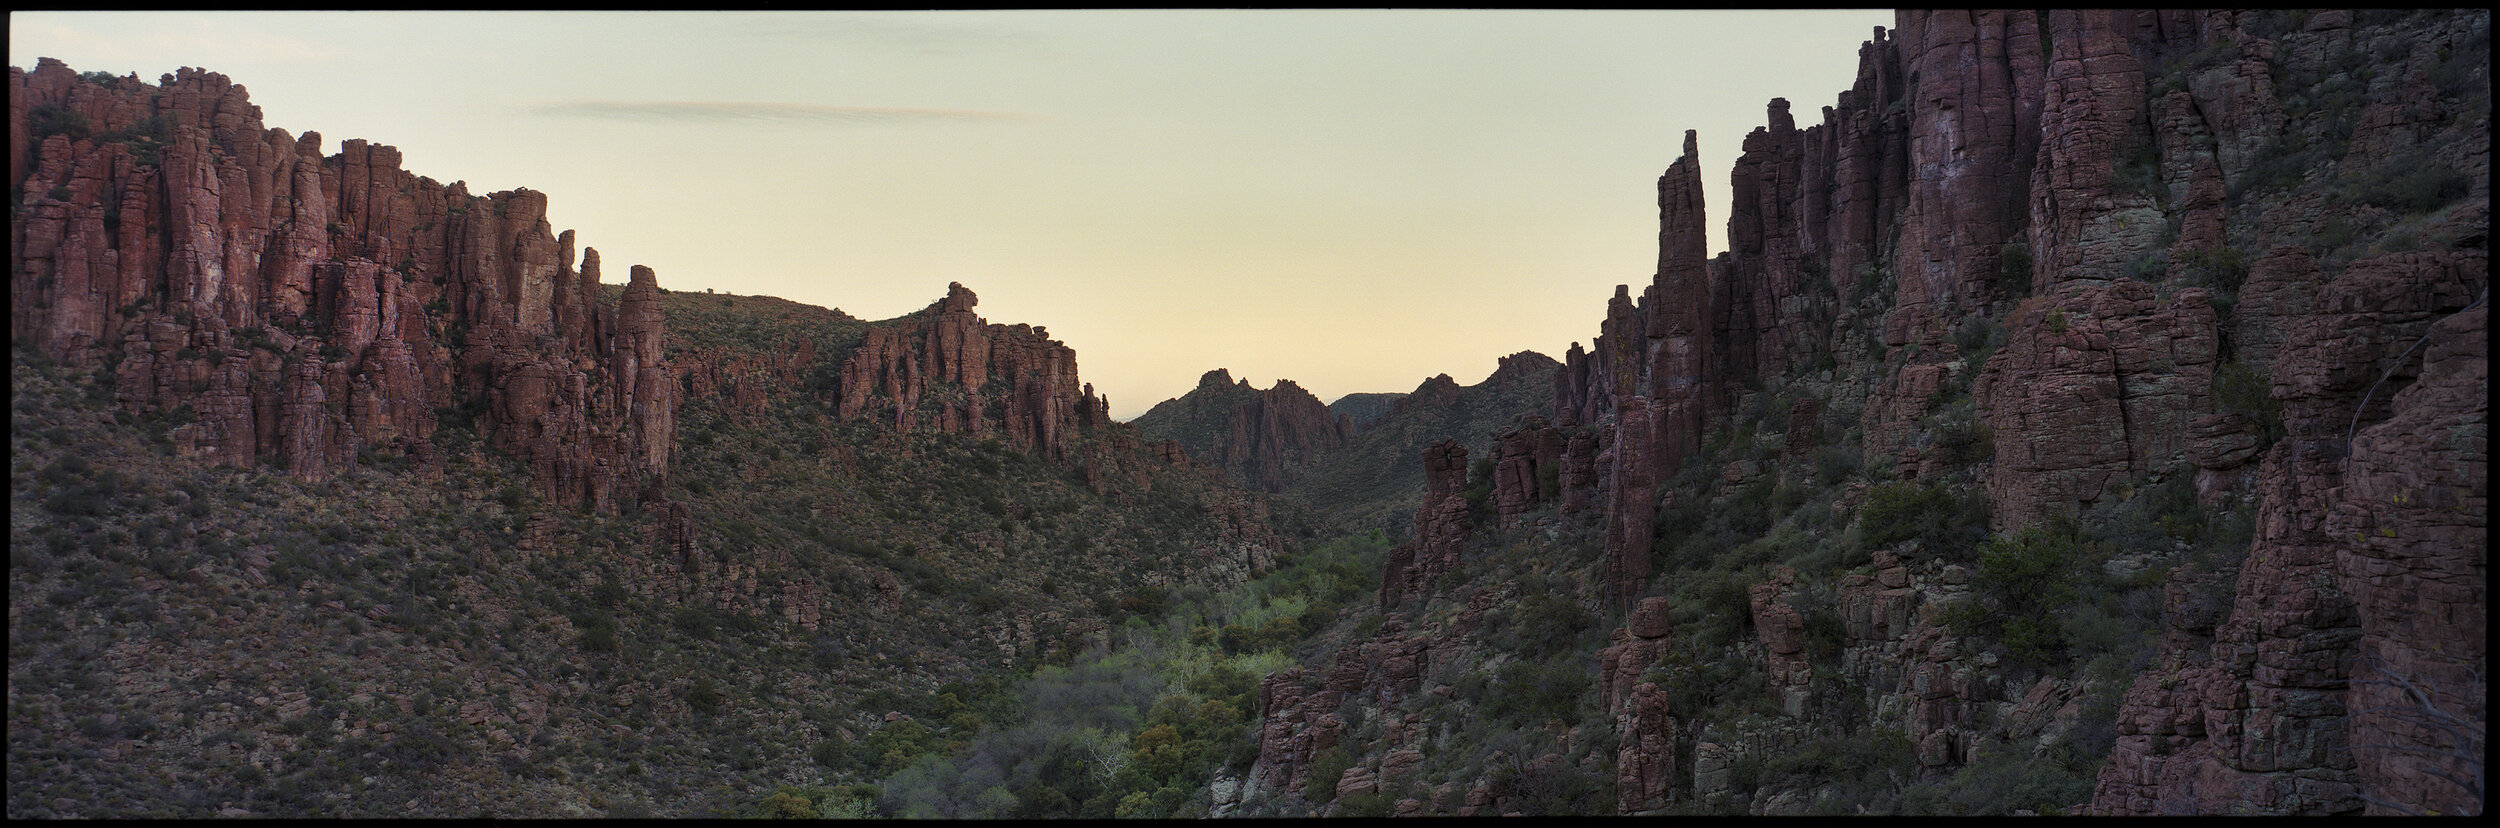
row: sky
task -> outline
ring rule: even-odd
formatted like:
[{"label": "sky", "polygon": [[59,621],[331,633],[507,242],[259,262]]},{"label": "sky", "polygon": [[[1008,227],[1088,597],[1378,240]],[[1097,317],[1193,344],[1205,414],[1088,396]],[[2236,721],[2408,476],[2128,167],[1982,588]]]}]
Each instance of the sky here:
[{"label": "sky", "polygon": [[187,65],[221,73],[247,88],[266,126],[322,134],[326,154],[351,137],[400,148],[407,171],[483,193],[527,187],[550,195],[549,222],[601,253],[610,282],[648,264],[668,290],[770,295],[881,320],[920,310],[962,282],[988,322],[1036,324],[1077,351],[1080,373],[1124,420],[1188,391],[1212,368],[1264,388],[1288,378],[1327,402],[1354,392],[1406,392],[1436,373],[1480,383],[1502,356],[1530,349],[1556,358],[1595,335],[1616,285],[1646,285],[1657,262],[1656,180],[1697,129],[1713,253],[1723,250],[1729,168],[1772,97],[1788,97],[1803,128],[1853,82],[1859,45],[1892,20],[1890,11],[1100,10],[768,13],[12,12],[9,64],[31,70],[40,57],[152,81]]}]

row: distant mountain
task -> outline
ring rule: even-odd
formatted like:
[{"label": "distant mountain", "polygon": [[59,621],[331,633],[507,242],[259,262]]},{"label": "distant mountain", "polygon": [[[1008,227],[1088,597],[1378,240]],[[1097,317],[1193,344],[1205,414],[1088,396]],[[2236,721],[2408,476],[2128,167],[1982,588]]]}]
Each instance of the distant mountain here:
[{"label": "distant mountain", "polygon": [[1358,431],[1368,427],[1380,417],[1388,412],[1396,401],[1405,397],[1407,393],[1375,392],[1346,394],[1328,405],[1329,410],[1346,417],[1354,424]]},{"label": "distant mountain", "polygon": [[1310,465],[1325,462],[1346,445],[1356,429],[1345,416],[1337,414],[1290,380],[1281,380],[1269,390],[1253,389],[1246,380],[1235,382],[1224,368],[1203,375],[1197,387],[1183,397],[1165,401],[1130,422],[1146,438],[1173,440],[1197,460],[1224,470],[1242,485],[1266,492],[1281,492]]},{"label": "distant mountain", "polygon": [[[1546,414],[1553,406],[1554,378],[1563,365],[1534,351],[1503,357],[1495,371],[1477,385],[1462,386],[1445,374],[1426,380],[1411,392],[1350,395],[1327,407],[1288,379],[1262,392],[1218,369],[1205,374],[1193,392],[1160,404],[1132,422],[1147,438],[1172,440],[1202,462],[1225,468],[1241,484],[1283,494],[1346,530],[1382,529],[1401,535],[1423,491],[1422,453],[1428,445],[1454,438],[1482,457],[1496,435],[1522,415]],[[1361,427],[1339,405],[1358,411],[1375,407]]]},{"label": "distant mountain", "polygon": [[1424,449],[1442,440],[1455,440],[1468,448],[1470,457],[1486,457],[1497,436],[1524,415],[1546,415],[1553,405],[1554,377],[1562,364],[1533,350],[1502,357],[1495,371],[1476,384],[1462,386],[1445,373],[1426,380],[1411,392],[1399,396],[1343,449],[1306,470],[1283,495],[1307,506],[1347,531],[1382,529],[1394,536],[1402,535],[1422,495],[1425,480]]}]

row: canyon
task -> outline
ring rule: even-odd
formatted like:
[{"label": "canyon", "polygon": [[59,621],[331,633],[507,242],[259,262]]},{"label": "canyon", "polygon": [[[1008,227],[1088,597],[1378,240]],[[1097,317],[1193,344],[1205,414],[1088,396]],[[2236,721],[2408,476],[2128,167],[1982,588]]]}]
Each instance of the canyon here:
[{"label": "canyon", "polygon": [[1656,270],[1591,306],[1588,345],[1506,356],[1488,378],[1324,402],[1288,379],[1261,390],[1216,367],[1188,394],[1120,423],[1046,327],[988,322],[962,283],[916,313],[878,321],[770,298],[667,290],[647,267],[606,284],[599,253],[548,224],[546,193],[477,194],[405,171],[394,147],[266,127],[240,84],[188,66],[150,83],[44,62],[10,73],[13,387],[11,816],[367,814],[580,816],[805,813],[1045,817],[2061,813],[2115,815],[2479,814],[2486,688],[2489,12],[2478,10],[1904,10],[1860,46],[1858,76],[1808,127],[1778,98],[1734,155],[1732,204],[1703,203],[1706,136],[1686,131],[1659,179]]}]

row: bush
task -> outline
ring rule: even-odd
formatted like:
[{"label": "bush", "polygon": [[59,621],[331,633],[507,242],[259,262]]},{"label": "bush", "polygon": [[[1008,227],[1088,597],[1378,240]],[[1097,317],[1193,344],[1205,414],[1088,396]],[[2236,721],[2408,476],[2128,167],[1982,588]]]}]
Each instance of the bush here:
[{"label": "bush", "polygon": [[1346,770],[1354,765],[1355,757],[1344,744],[1340,743],[1316,757],[1306,773],[1306,778],[1303,792],[1305,799],[1315,804],[1325,804],[1336,799],[1336,787]]},{"label": "bush", "polygon": [[1511,720],[1524,727],[1536,727],[1548,721],[1574,722],[1579,721],[1583,698],[1597,684],[1591,672],[1573,663],[1578,658],[1569,651],[1563,651],[1561,655],[1544,662],[1522,660],[1505,664],[1497,672],[1500,687],[1483,700],[1485,713],[1496,718]]},{"label": "bush", "polygon": [[2032,760],[2028,755],[2003,755],[2011,747],[1983,747],[1978,759],[1939,784],[1922,784],[1905,791],[1899,803],[1903,815],[2009,815],[2019,810],[2045,815],[2061,815],[2065,807],[2091,799],[2097,766],[2069,767],[2053,761]]},{"label": "bush", "polygon": [[1932,553],[1941,554],[1951,550],[1965,549],[1986,535],[1987,507],[1982,495],[1958,496],[1943,484],[1924,485],[1899,481],[1871,487],[1859,511],[1857,531],[1861,548],[1872,549],[1916,539]]},{"label": "bush", "polygon": [[46,137],[56,134],[67,135],[72,141],[88,137],[93,129],[83,113],[59,103],[34,107],[28,114],[28,130],[33,141],[39,143]]},{"label": "bush", "polygon": [[2107,557],[2107,550],[2084,539],[2077,524],[2069,520],[2056,520],[2024,529],[2012,537],[1997,537],[1983,546],[1974,587],[1987,612],[1976,617],[1956,612],[1954,620],[1979,629],[1963,628],[1967,632],[1993,633],[2019,662],[2036,665],[2048,664],[2064,655],[2068,645],[2066,621],[2076,606],[2101,593],[2099,562]]},{"label": "bush", "polygon": [[2236,359],[2217,367],[2209,387],[2216,410],[2247,417],[2257,425],[2260,452],[2279,440],[2286,434],[2280,411],[2280,403],[2271,397],[2271,381],[2263,372]]},{"label": "bush", "polygon": [[2250,264],[2247,254],[2237,248],[2226,246],[2196,248],[2183,252],[2179,263],[2183,268],[2183,275],[2189,284],[2207,286],[2228,296],[2234,296],[2248,275]]},{"label": "bush", "polygon": [[724,696],[712,678],[705,676],[696,678],[683,697],[696,712],[706,714],[717,712],[722,705]]},{"label": "bush", "polygon": [[2418,153],[2380,165],[2346,183],[2341,189],[2342,201],[2379,206],[2401,214],[2427,213],[2467,195],[2471,188],[2470,179],[2463,173],[2432,161]]},{"label": "bush", "polygon": [[1999,254],[1999,271],[1996,285],[1999,298],[2018,298],[2030,295],[2032,286],[2034,261],[2027,243],[2015,242],[2004,245]]}]

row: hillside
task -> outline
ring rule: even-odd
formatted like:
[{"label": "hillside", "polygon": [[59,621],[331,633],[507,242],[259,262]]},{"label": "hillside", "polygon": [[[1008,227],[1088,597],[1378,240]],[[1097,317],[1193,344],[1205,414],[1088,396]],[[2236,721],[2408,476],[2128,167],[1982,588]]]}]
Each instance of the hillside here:
[{"label": "hillside", "polygon": [[[2483,735],[2487,480],[2489,17],[2484,11],[2108,11],[1906,12],[1862,48],[1859,82],[1805,129],[1777,99],[1735,163],[1735,204],[1702,205],[1694,137],[1660,180],[1660,267],[1647,287],[1618,289],[1592,347],[1569,352],[1543,426],[1516,429],[1492,452],[1446,440],[1423,456],[1424,493],[1405,542],[1388,551],[1376,607],[1320,632],[1334,652],[1268,678],[1260,757],[1214,796],[1218,811],[1248,815],[2479,813]],[[1701,228],[1725,214],[1731,251],[1707,257]]]},{"label": "hillside", "polygon": [[[23,140],[12,348],[11,816],[687,816],[749,813],[778,786],[871,783],[1024,712],[1013,679],[1098,657],[1128,628],[1146,629],[1180,599],[1200,600],[1275,573],[1306,542],[1251,495],[1104,416],[1068,350],[1039,328],[981,321],[961,285],[918,314],[876,322],[772,298],[667,292],[645,267],[626,286],[601,282],[599,257],[538,219],[547,197],[525,191],[480,198],[398,171],[390,148],[349,141],[336,156],[257,124],[240,87],[193,69],[156,86],[45,65],[12,75],[12,128]],[[176,233],[183,212],[154,195],[203,168],[235,190],[207,201],[247,233]],[[283,263],[210,292],[202,265],[239,255]]]}]

